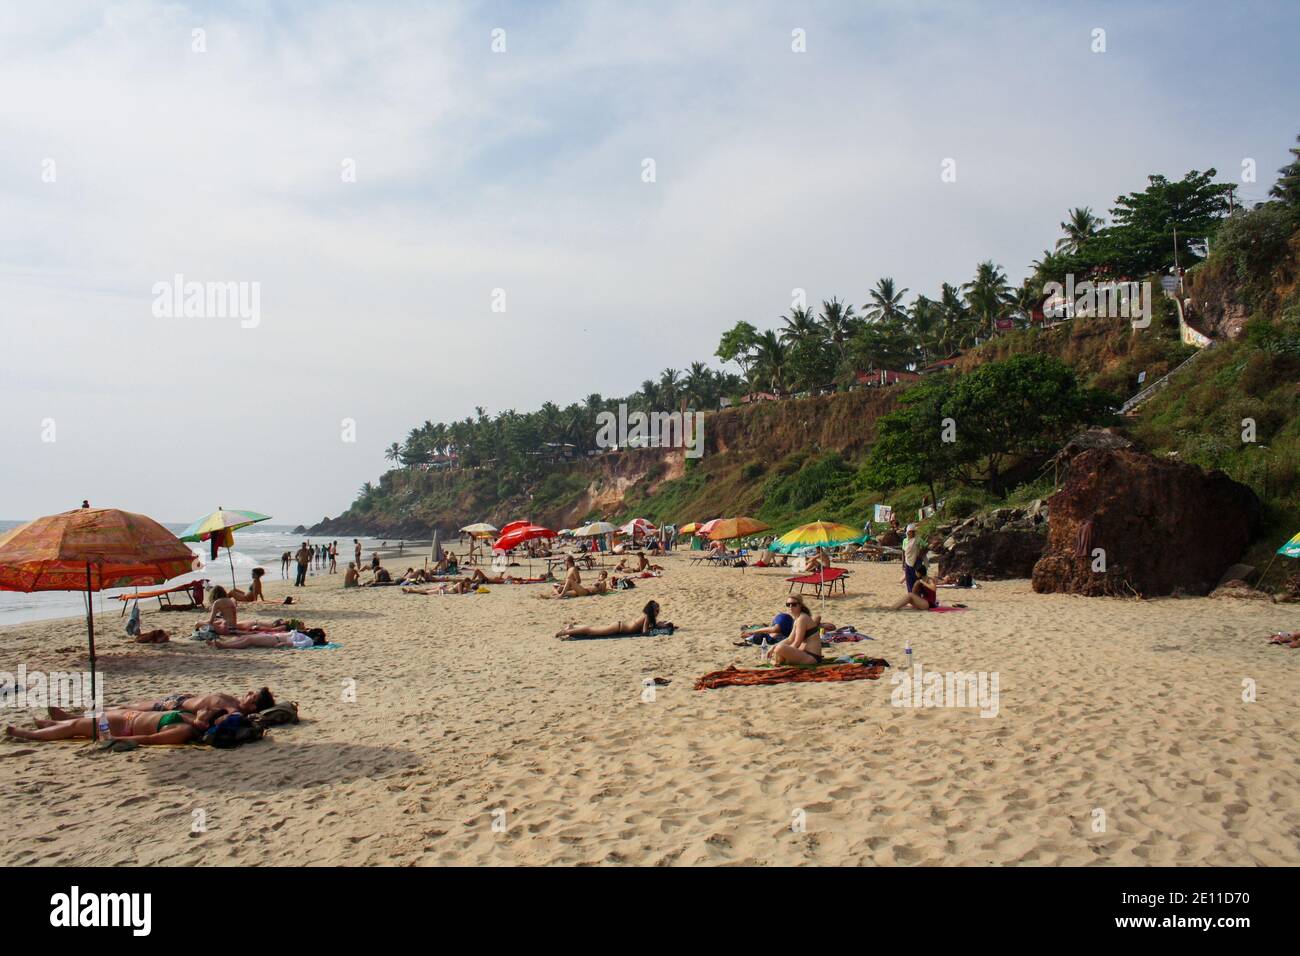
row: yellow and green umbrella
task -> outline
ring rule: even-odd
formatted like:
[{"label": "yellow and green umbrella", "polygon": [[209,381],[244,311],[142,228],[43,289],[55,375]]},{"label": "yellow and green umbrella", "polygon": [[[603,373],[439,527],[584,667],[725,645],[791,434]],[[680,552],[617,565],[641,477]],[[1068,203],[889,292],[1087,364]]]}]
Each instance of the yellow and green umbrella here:
[{"label": "yellow and green umbrella", "polygon": [[236,585],[231,551],[234,531],[262,521],[269,520],[270,516],[247,510],[229,510],[220,508],[194,522],[179,536],[181,541],[202,541],[217,538],[213,545],[213,556],[215,557],[217,547],[224,545],[227,549],[232,575],[232,586]]},{"label": "yellow and green umbrella", "polygon": [[859,530],[843,524],[821,521],[817,521],[797,528],[781,536],[774,544],[773,550],[783,553],[790,553],[806,548],[815,548],[820,547],[831,548],[846,544],[859,543],[864,539],[864,534]]}]

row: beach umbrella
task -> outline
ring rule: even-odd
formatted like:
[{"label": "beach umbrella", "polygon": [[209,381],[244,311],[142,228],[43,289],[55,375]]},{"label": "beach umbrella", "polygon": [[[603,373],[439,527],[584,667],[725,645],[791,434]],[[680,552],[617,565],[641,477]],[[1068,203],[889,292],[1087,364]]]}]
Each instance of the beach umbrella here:
[{"label": "beach umbrella", "polygon": [[1298,533],[1278,548],[1263,571],[1258,579],[1257,586],[1262,585],[1264,579],[1268,572],[1271,568],[1278,555],[1290,558],[1300,558],[1300,533]]},{"label": "beach umbrella", "polygon": [[[41,518],[0,535],[0,590],[25,592],[46,591],[87,591],[87,623],[92,702],[97,700],[93,606],[89,593],[111,588],[158,584],[193,570],[194,554],[173,534],[148,516],[112,509],[81,509]],[[92,736],[97,740],[97,722]]]},{"label": "beach umbrella", "polygon": [[681,534],[691,535],[696,534],[700,527],[700,524],[696,522],[691,522],[682,526],[678,529]]},{"label": "beach umbrella", "polygon": [[213,557],[216,556],[217,547],[222,545],[226,547],[232,575],[232,588],[236,585],[232,553],[234,531],[262,521],[269,520],[270,516],[247,510],[228,510],[220,508],[197,520],[184,530],[180,537],[181,541],[199,541],[217,539],[213,546]]},{"label": "beach umbrella", "polygon": [[435,527],[433,534],[431,545],[431,553],[432,561],[436,564],[443,559],[443,550],[439,538],[439,532]]},{"label": "beach umbrella", "polygon": [[818,521],[794,529],[779,538],[772,546],[772,550],[789,554],[802,548],[835,547],[845,544],[862,542],[864,534],[851,526],[830,522]]},{"label": "beach umbrella", "polygon": [[647,520],[643,518],[635,518],[616,530],[620,533],[629,535],[644,534],[652,534],[657,530],[655,526]]},{"label": "beach umbrella", "polygon": [[[503,530],[501,537],[493,545],[493,549],[497,551],[510,551],[528,541],[543,538],[553,538],[558,535],[554,530],[524,522],[517,522]],[[531,577],[531,553],[529,559],[529,572]]]},{"label": "beach umbrella", "polygon": [[497,534],[501,530],[488,523],[474,523],[458,529],[460,533],[482,538],[489,538]]},{"label": "beach umbrella", "polygon": [[711,540],[728,540],[745,536],[768,530],[770,526],[756,519],[745,516],[732,518],[718,519],[713,522],[708,523],[711,527],[706,533]]},{"label": "beach umbrella", "polygon": [[707,537],[722,519],[716,518],[698,525],[695,531],[696,534]]},{"label": "beach umbrella", "polygon": [[608,522],[594,522],[580,528],[575,531],[575,535],[586,537],[592,537],[615,532],[617,530],[615,526]]}]

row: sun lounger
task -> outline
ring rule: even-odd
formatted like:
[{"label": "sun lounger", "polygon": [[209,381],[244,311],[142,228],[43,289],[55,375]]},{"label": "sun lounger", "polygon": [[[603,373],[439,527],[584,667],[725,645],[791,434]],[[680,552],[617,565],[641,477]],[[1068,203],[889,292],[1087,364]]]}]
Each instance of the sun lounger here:
[{"label": "sun lounger", "polygon": [[791,577],[786,579],[791,584],[787,592],[792,594],[795,584],[800,585],[800,595],[806,586],[814,586],[816,595],[820,597],[824,586],[829,593],[833,594],[837,583],[841,594],[846,594],[846,578],[850,573],[847,569],[839,568],[830,568],[819,572]]},{"label": "sun lounger", "polygon": [[[121,615],[125,615],[127,608],[127,602],[143,599],[156,598],[161,609],[165,607],[180,610],[185,610],[203,607],[203,594],[209,579],[202,579],[171,587],[114,596],[123,603]],[[176,603],[172,601],[172,595],[179,595],[187,592],[191,598],[188,603]]]}]

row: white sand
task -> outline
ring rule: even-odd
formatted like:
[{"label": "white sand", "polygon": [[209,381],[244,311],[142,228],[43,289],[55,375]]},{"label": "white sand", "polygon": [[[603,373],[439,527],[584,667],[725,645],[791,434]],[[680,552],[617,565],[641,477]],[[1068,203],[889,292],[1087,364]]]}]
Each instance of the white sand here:
[{"label": "white sand", "polygon": [[[694,678],[754,654],[730,645],[740,624],[771,620],[785,592],[781,571],[690,568],[678,554],[664,577],[611,597],[538,601],[546,586],[493,587],[487,595],[408,597],[395,588],[343,592],[340,577],[314,575],[293,611],[345,646],[337,651],[215,651],[184,639],[166,647],[129,644],[115,611],[97,619],[110,702],[174,692],[246,689],[263,684],[301,704],[304,721],[232,752],[191,746],[99,755],[82,743],[0,742],[0,864],[601,864],[1300,864],[1300,749],[1294,733],[1300,652],[1265,645],[1272,630],[1300,628],[1300,607],[1203,599],[1128,601],[1035,595],[1024,581],[942,594],[972,606],[966,614],[884,613],[867,608],[900,593],[897,565],[855,565],[848,598],[828,602],[828,616],[880,638],[851,647],[901,664],[905,636],[925,669],[999,672],[1000,714],[986,720],[974,709],[908,709],[891,706],[890,670],[880,681],[693,690]],[[25,624],[0,632],[0,669],[80,670],[85,666],[84,621]],[[550,635],[567,620],[599,623],[634,617],[651,596],[681,629],[674,637],[558,642]],[[147,613],[144,626],[187,632],[196,615]],[[643,677],[671,678],[643,703]],[[291,609],[268,606],[249,618],[269,620]],[[1242,702],[1244,679],[1254,680],[1259,699]],[[196,809],[206,815],[207,831],[191,832]],[[268,589],[273,598],[294,590],[277,579]],[[10,713],[5,721],[31,726],[30,713]],[[350,680],[356,681],[356,703],[340,701]],[[1093,832],[1097,809],[1105,812],[1105,831]]]}]

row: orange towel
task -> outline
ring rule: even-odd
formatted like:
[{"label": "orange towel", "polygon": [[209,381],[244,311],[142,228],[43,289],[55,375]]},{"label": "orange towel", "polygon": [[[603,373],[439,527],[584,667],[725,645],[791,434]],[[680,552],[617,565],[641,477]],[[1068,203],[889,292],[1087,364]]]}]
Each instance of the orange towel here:
[{"label": "orange towel", "polygon": [[724,670],[709,673],[698,679],[695,685],[696,690],[711,689],[728,686],[743,686],[766,685],[794,682],[836,682],[879,678],[883,672],[882,665],[868,666],[860,664],[839,664],[814,667],[798,667],[792,666],[763,669],[738,669],[733,665]]}]

